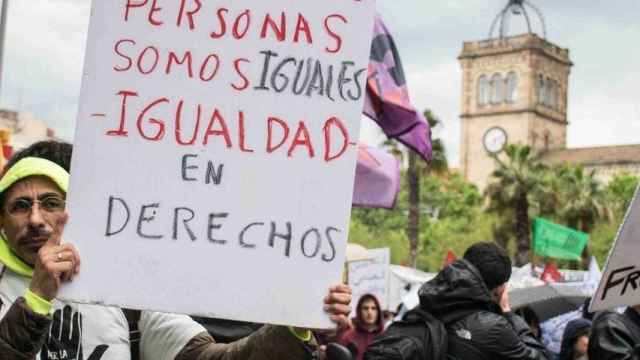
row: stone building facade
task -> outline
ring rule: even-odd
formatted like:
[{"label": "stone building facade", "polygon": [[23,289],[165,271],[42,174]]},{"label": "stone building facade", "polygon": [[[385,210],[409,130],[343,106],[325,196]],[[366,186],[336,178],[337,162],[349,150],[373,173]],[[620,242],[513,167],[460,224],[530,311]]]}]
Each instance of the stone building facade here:
[{"label": "stone building facade", "polygon": [[[560,48],[533,34],[527,34],[519,36],[473,42],[465,42],[462,53],[459,57],[462,69],[461,158],[461,168],[468,180],[478,185],[480,189],[484,189],[494,168],[494,160],[490,157],[491,152],[499,153],[506,143],[517,143],[530,145],[540,151],[565,148],[567,123],[567,92],[571,63],[568,50]],[[496,129],[507,135],[505,140],[488,138]],[[492,141],[500,141],[492,149],[488,149],[487,144]]]},{"label": "stone building facade", "polygon": [[491,155],[503,156],[501,152],[507,143],[528,145],[543,154],[543,161],[549,164],[569,163],[582,165],[586,168],[596,170],[596,176],[606,182],[618,173],[625,171],[640,175],[640,145],[568,149],[566,145],[568,120],[567,113],[569,78],[572,65],[568,49],[563,49],[532,33],[472,42],[465,42],[459,59],[462,70],[461,141],[461,169],[466,178],[482,190],[486,187],[495,168],[495,162]]}]

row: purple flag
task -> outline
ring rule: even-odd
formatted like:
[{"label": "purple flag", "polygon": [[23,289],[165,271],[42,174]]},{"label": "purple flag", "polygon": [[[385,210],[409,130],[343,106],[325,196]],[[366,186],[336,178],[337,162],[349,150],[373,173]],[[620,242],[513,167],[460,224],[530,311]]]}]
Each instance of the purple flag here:
[{"label": "purple flag", "polygon": [[405,77],[398,52],[393,39],[379,15],[376,16],[368,73],[367,94],[365,101],[364,114],[376,122],[388,137],[399,141],[417,153],[429,163],[431,159],[431,133],[429,125],[424,116],[411,105]]},{"label": "purple flag", "polygon": [[356,171],[354,191],[352,204],[357,207],[378,208],[382,208],[393,209],[400,186],[400,165],[397,158],[381,149],[374,148],[359,144]]}]

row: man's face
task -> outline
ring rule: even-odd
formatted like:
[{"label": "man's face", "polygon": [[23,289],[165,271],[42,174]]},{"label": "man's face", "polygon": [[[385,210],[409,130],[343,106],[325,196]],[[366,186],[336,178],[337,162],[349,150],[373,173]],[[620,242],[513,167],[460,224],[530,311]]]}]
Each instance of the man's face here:
[{"label": "man's face", "polygon": [[38,250],[56,234],[62,231],[65,214],[64,209],[64,192],[52,181],[46,177],[34,176],[20,180],[9,188],[5,193],[3,205],[0,211],[0,222],[11,248],[22,260],[33,266],[37,258]]},{"label": "man's face", "polygon": [[583,335],[578,338],[575,342],[574,347],[574,354],[577,356],[582,356],[587,354],[588,350],[588,345],[589,339],[587,335]]},{"label": "man's face", "polygon": [[377,323],[378,309],[374,300],[369,299],[362,302],[360,310],[361,314],[361,318],[365,325],[376,325]]}]

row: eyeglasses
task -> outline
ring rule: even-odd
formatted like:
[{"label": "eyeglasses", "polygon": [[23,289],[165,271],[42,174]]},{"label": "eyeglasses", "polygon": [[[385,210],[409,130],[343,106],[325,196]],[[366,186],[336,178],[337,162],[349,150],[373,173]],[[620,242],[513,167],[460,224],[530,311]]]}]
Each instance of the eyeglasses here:
[{"label": "eyeglasses", "polygon": [[22,198],[16,200],[9,205],[6,210],[9,215],[16,217],[23,217],[28,216],[31,212],[34,204],[37,204],[42,212],[51,214],[63,212],[66,204],[65,200],[55,196],[51,196],[38,200]]}]

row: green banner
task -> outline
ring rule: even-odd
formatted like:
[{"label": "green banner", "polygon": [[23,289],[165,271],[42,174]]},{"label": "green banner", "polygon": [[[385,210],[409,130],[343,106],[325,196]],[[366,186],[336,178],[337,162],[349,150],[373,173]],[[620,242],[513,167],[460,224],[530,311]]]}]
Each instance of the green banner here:
[{"label": "green banner", "polygon": [[537,254],[553,258],[569,260],[580,260],[582,252],[589,239],[589,235],[585,233],[560,225],[551,222],[541,218],[536,218],[533,222],[533,234],[534,250]]}]

